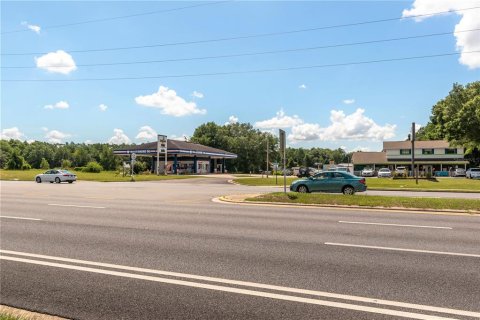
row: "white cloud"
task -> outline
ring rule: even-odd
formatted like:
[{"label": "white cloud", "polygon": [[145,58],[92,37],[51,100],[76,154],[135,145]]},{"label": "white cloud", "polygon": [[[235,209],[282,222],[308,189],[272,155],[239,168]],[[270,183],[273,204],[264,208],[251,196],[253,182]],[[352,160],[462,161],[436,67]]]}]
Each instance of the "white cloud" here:
[{"label": "white cloud", "polygon": [[322,128],[317,124],[305,123],[292,127],[292,131],[288,138],[292,141],[309,140],[335,141],[336,140],[370,140],[379,141],[391,138],[395,136],[396,125],[385,124],[384,126],[380,126],[371,119],[364,115],[365,109],[358,108],[354,113],[347,115],[341,110],[332,110],[330,114],[330,119],[331,123],[328,127]]},{"label": "white cloud", "polygon": [[45,104],[44,109],[67,109],[69,108],[69,104],[65,101],[60,101],[52,105],[46,105]]},{"label": "white cloud", "polygon": [[86,140],[85,139],[84,144],[89,145],[93,144],[93,141],[91,140]]},{"label": "white cloud", "polygon": [[71,136],[70,134],[61,132],[57,130],[51,130],[46,133],[45,138],[47,138],[49,143],[62,143],[63,140]]},{"label": "white cloud", "polygon": [[342,101],[344,102],[343,103],[348,105],[351,104],[355,103],[355,99],[346,99]]},{"label": "white cloud", "polygon": [[168,136],[169,141],[170,140],[184,141],[188,141],[190,140],[190,136],[186,135],[188,134],[183,134],[179,136],[178,136],[174,134],[170,136]]},{"label": "white cloud", "polygon": [[280,111],[276,113],[276,116],[270,119],[262,121],[256,122],[254,126],[261,129],[270,129],[283,128],[287,128],[299,125],[303,123],[303,119],[302,121],[297,115],[294,115],[293,117],[285,115],[284,111],[280,109]]},{"label": "white cloud", "polygon": [[139,130],[139,132],[136,137],[136,139],[141,140],[156,140],[157,138],[157,132],[149,126],[142,126]]},{"label": "white cloud", "polygon": [[225,123],[225,125],[234,124],[238,123],[239,118],[233,115],[231,115],[228,120],[229,121]]},{"label": "white cloud", "polygon": [[20,23],[22,24],[21,25],[25,26],[29,29],[38,34],[40,34],[41,28],[41,27],[37,25],[29,24],[28,22],[24,21]]},{"label": "white cloud", "polygon": [[181,97],[173,90],[163,86],[160,86],[158,91],[150,95],[140,96],[135,98],[136,103],[140,105],[161,109],[161,113],[164,114],[179,117],[195,114],[206,114],[206,109],[199,109],[195,102],[187,102]]},{"label": "white cloud", "polygon": [[108,106],[104,104],[100,104],[98,107],[102,112],[106,111],[108,107]]},{"label": "white cloud", "polygon": [[415,123],[415,132],[418,132],[422,126],[421,124]]},{"label": "white cloud", "polygon": [[53,73],[69,74],[71,72],[77,69],[75,62],[72,56],[66,52],[62,50],[58,50],[55,52],[51,52],[44,55],[39,58],[35,57],[36,65],[38,68],[46,70]]},{"label": "white cloud", "polygon": [[47,132],[48,131],[48,127],[41,127],[41,129],[42,131]]},{"label": "white cloud", "polygon": [[305,84],[301,84],[300,86],[299,84],[299,89],[307,89],[307,86]]},{"label": "white cloud", "polygon": [[372,150],[368,147],[367,147],[358,146],[354,148],[350,151],[353,152],[357,152],[359,151],[364,152],[368,152]]},{"label": "white cloud", "polygon": [[192,94],[193,97],[201,99],[204,98],[204,94],[200,92],[194,91]]},{"label": "white cloud", "polygon": [[11,127],[13,128],[2,129],[0,136],[0,139],[4,140],[8,140],[12,139],[17,140],[21,140],[24,136],[24,134],[17,128],[19,127]]},{"label": "white cloud", "polygon": [[[480,50],[480,38],[477,32],[459,32],[459,31],[476,29],[480,28],[480,8],[454,12],[462,17],[459,22],[455,27],[454,34],[456,38],[456,48],[461,51],[461,54],[459,60],[461,64],[465,65],[472,69],[480,68],[480,53],[465,53],[471,51],[476,51]],[[474,7],[479,3],[475,1],[449,0],[439,0],[435,1],[429,0],[415,0],[411,9],[406,9],[402,12],[403,17],[407,17],[419,15],[423,15],[433,13]],[[418,22],[435,16],[427,16],[423,17],[414,18]]]},{"label": "white cloud", "polygon": [[114,131],[114,136],[111,137],[108,142],[110,144],[130,144],[131,142],[131,141],[128,137],[123,131],[122,129],[118,129],[116,128],[112,131]]}]

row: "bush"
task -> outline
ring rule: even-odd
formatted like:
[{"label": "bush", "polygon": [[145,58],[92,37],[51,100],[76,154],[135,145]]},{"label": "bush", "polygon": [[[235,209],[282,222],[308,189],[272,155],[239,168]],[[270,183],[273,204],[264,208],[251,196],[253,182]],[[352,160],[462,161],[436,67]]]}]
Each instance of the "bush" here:
[{"label": "bush", "polygon": [[50,169],[50,165],[46,159],[44,158],[41,159],[40,168],[45,170]]},{"label": "bush", "polygon": [[61,166],[63,168],[71,168],[72,166],[72,162],[70,160],[66,159],[64,159],[63,161],[62,159]]},{"label": "bush", "polygon": [[83,167],[76,167],[75,166],[74,171],[84,171],[85,167],[81,166]]},{"label": "bush", "polygon": [[134,163],[134,171],[137,175],[138,174],[145,171],[147,166],[146,163],[138,161]]},{"label": "bush", "polygon": [[103,169],[103,168],[100,164],[95,161],[90,161],[92,162],[88,162],[87,165],[81,170],[84,172],[100,173]]},{"label": "bush", "polygon": [[27,164],[29,163],[25,161],[22,165],[21,170],[29,170],[31,169],[31,165],[29,164]]}]

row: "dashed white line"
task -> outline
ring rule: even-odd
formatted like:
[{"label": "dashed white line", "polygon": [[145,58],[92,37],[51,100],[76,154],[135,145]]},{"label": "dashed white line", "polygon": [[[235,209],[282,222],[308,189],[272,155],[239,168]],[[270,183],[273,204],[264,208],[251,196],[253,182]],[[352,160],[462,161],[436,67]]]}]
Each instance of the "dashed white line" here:
[{"label": "dashed white line", "polygon": [[0,218],[12,219],[27,220],[37,221],[41,221],[42,219],[33,218],[23,217],[7,216],[0,216]]},{"label": "dashed white line", "polygon": [[98,262],[44,255],[0,249],[1,254],[15,255],[17,256],[47,260],[53,260],[57,262],[81,264],[89,266],[100,267],[125,271],[147,273],[158,275],[181,278],[185,279],[205,281],[217,283],[224,285],[232,285],[258,289],[271,290],[289,293],[290,294],[298,294],[329,298],[339,299],[357,302],[368,303],[383,307],[389,306],[426,311],[448,314],[480,318],[480,313],[470,311],[423,305],[403,302],[356,296],[320,291],[311,290],[288,287],[259,283],[236,280],[189,274],[128,266]]},{"label": "dashed white line", "polygon": [[81,205],[63,204],[47,204],[50,206],[68,207],[85,208],[101,209],[105,209],[107,207],[97,206],[91,206]]},{"label": "dashed white line", "polygon": [[364,222],[352,221],[337,221],[340,223],[353,224],[372,225],[385,226],[402,227],[421,228],[441,229],[446,229],[451,230],[454,229],[450,227],[434,226],[414,225],[397,224],[383,223]]},{"label": "dashed white line", "polygon": [[478,254],[459,253],[451,252],[435,251],[425,250],[413,249],[403,248],[383,247],[379,246],[359,245],[354,244],[336,243],[326,242],[323,244],[328,245],[337,246],[352,247],[383,250],[411,252],[432,254],[445,255],[460,256],[469,257],[480,258],[480,255]]},{"label": "dashed white line", "polygon": [[[443,317],[425,314],[373,307],[339,302],[308,298],[289,295],[244,289],[232,287],[209,284],[151,276],[87,267],[50,262],[39,260],[26,259],[7,256],[0,256],[0,259],[46,266],[74,270],[108,275],[142,280],[169,284],[178,285],[196,288],[212,290],[273,299],[311,304],[357,311],[388,315],[408,318],[412,319],[435,320],[439,320],[452,319]],[[480,315],[479,313],[458,310],[456,311],[464,312],[476,317]]]}]

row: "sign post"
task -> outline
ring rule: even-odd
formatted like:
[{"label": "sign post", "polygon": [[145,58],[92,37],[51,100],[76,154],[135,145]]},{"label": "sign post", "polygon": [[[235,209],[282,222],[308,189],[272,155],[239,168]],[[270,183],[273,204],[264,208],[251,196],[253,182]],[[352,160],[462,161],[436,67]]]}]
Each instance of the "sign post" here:
[{"label": "sign post", "polygon": [[165,160],[164,167],[164,174],[167,175],[167,136],[165,135],[160,135],[160,133],[157,137],[157,157],[156,174],[159,175],[160,171],[159,164],[160,166],[160,161],[159,157],[162,152],[165,154],[164,162]]},{"label": "sign post", "polygon": [[283,158],[283,167],[284,185],[284,193],[286,193],[286,135],[284,130],[280,129],[279,130],[280,153]]},{"label": "sign post", "polygon": [[134,166],[136,159],[136,155],[135,153],[131,153],[131,181],[134,181]]},{"label": "sign post", "polygon": [[415,141],[416,137],[415,126],[415,122],[412,122],[411,135],[411,146],[412,144],[411,151],[411,155],[412,169],[412,173],[415,177],[416,179],[416,183],[418,186],[418,172],[415,167],[415,154],[414,156],[415,148]]}]

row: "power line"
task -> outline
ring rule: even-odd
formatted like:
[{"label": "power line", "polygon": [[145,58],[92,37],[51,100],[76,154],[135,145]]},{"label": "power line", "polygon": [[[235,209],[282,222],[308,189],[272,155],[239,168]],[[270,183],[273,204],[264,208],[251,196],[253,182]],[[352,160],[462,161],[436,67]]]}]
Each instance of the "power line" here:
[{"label": "power line", "polygon": [[[480,31],[480,27],[479,29],[463,30],[452,32],[435,33],[403,37],[355,42],[309,47],[267,51],[244,53],[220,55],[197,57],[155,60],[134,61],[124,62],[97,63],[87,64],[77,64],[76,67],[106,66],[121,65],[147,64],[171,62],[188,61],[214,59],[219,59],[237,57],[263,55],[296,52],[342,47],[362,45],[398,41],[431,37],[447,35],[451,35],[455,33],[460,33]],[[1,66],[0,69],[26,69],[37,68],[36,66]],[[63,65],[55,65],[54,67],[70,67]]]},{"label": "power line", "polygon": [[[460,55],[458,51],[453,53],[448,53],[428,55],[383,59],[362,61],[341,63],[305,66],[263,69],[239,71],[216,72],[208,73],[190,74],[174,75],[152,76],[130,77],[95,78],[65,79],[48,79],[44,80],[38,79],[2,79],[1,82],[69,82],[92,81],[106,81],[129,80],[161,79],[172,78],[181,78],[194,77],[211,76],[234,75],[238,74],[261,73],[298,70],[307,69],[314,69],[336,67],[356,65],[370,64],[387,62],[402,61],[433,58]],[[480,50],[476,51],[470,51],[462,52],[462,54],[467,54],[480,53]]]},{"label": "power line", "polygon": [[[243,36],[229,37],[211,39],[191,41],[145,45],[120,47],[93,49],[69,50],[69,53],[77,53],[100,52],[137,49],[185,45],[219,42],[235,40],[274,36],[307,32],[330,29],[347,27],[371,24],[392,21],[407,19],[412,19],[421,17],[439,15],[448,13],[479,9],[480,7],[475,7],[453,10],[439,12],[406,17],[382,19],[378,20],[373,20],[353,23],[333,25],[302,29],[268,33],[247,35]],[[46,54],[47,52],[19,52],[15,53],[1,53],[1,55],[6,56],[33,55],[37,55]]]},{"label": "power line", "polygon": [[[92,23],[102,22],[122,19],[142,16],[151,15],[161,13],[177,11],[198,7],[205,6],[213,5],[222,3],[236,1],[234,0],[228,0],[224,1],[219,1],[206,3],[202,3],[189,6],[180,7],[169,9],[146,12],[134,14],[119,16],[107,18],[103,18],[76,22],[65,24],[55,25],[44,27],[42,27],[43,30],[54,29],[72,26],[81,25]],[[0,34],[9,34],[30,31],[25,28],[23,29],[19,29],[2,32]]]}]

